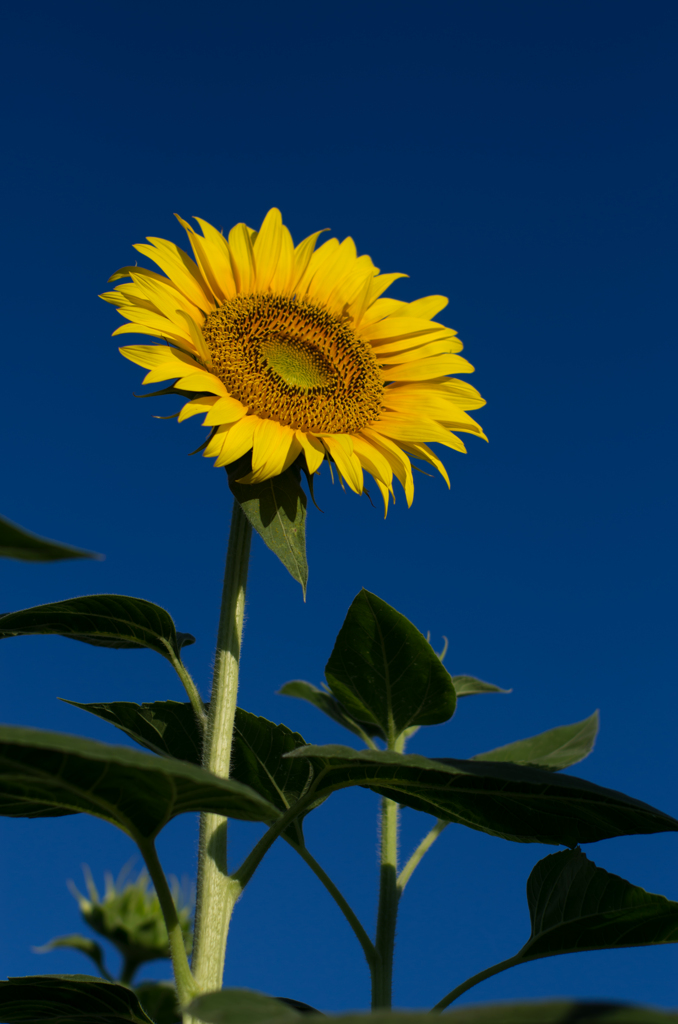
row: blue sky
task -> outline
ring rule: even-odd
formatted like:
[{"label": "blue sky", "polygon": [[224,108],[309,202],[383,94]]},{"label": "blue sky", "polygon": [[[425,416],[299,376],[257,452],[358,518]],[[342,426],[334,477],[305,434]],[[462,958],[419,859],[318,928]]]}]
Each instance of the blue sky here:
[{"label": "blue sky", "polygon": [[[132,244],[151,234],[183,242],[173,211],[228,227],[242,219],[256,228],[271,205],[279,206],[296,240],[323,226],[354,240],[383,270],[407,272],[392,293],[405,299],[438,292],[451,298],[442,320],[459,331],[488,407],[477,413],[491,443],[469,438],[468,455],[445,455],[453,487],[420,475],[412,509],[400,498],[385,523],[377,508],[321,478],[308,526],[309,601],[257,539],[253,545],[240,703],[319,742],[342,741],[338,727],[274,692],[290,677],[319,682],[345,611],[363,585],[394,605],[437,643],[449,636],[448,667],[513,689],[511,696],[464,700],[453,721],[417,737],[413,750],[462,757],[602,710],[597,750],[574,773],[678,814],[675,777],[675,466],[676,6],[614,0],[428,0],[230,5],[139,0],[133,8],[67,1],[14,6],[5,17],[2,65],[6,155],[2,170],[5,215],[2,513],[36,532],[102,552],[105,562],[1,566],[4,610],[92,592],[128,593],[159,602],[198,640],[186,659],[204,693],[208,687],[230,508],[225,474],[191,452],[205,437],[200,425],[153,419],[173,411],[169,399],[136,400],[142,374],[116,352],[116,313],[97,298],[111,272],[134,259]],[[464,977],[514,953],[528,935],[524,885],[533,864],[551,850],[450,827],[424,862],[405,895],[398,936],[395,997],[402,1006],[430,1006]],[[236,909],[225,982],[295,997],[330,1011],[367,1005],[368,982],[359,947],[322,889],[290,850],[275,848]],[[91,818],[0,822],[4,855],[2,975],[80,971],[77,954],[34,955],[31,946],[80,927],[65,880],[80,877],[80,863],[116,873],[135,851],[121,834]],[[99,650],[56,638],[23,638],[1,645],[2,719],[122,742],[119,733],[56,701],[182,699],[170,667],[149,652]],[[674,946],[553,958],[503,974],[468,994],[465,1000],[560,995],[678,1004]],[[360,790],[337,795],[308,821],[309,846],[372,927],[377,879],[375,796]],[[677,835],[610,840],[585,848],[594,862],[676,900]],[[186,817],[170,825],[159,846],[167,870],[181,876],[195,872],[196,823]],[[401,840],[406,854],[429,825],[427,819],[407,811]],[[258,833],[255,825],[232,828],[234,862]]]}]

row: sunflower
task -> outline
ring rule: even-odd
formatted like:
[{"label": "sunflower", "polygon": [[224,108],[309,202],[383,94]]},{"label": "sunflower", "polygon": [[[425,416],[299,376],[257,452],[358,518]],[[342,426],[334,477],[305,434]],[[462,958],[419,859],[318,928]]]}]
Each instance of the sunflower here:
[{"label": "sunflower", "polygon": [[428,444],[435,442],[464,453],[466,449],[454,431],[486,436],[467,412],[485,404],[475,387],[448,375],[473,372],[473,366],[459,354],[463,347],[455,332],[432,319],[449,301],[436,295],[408,302],[381,296],[402,273],[381,274],[368,255],[358,256],[353,240],[332,238],[316,248],[319,231],[295,246],[278,208],[269,210],[258,233],[240,222],[225,236],[201,218],[195,218],[203,234],[178,217],[189,238],[194,259],[172,242],[152,237],[134,247],[165,274],[139,266],[123,267],[109,281],[128,280],[101,296],[130,321],[113,332],[151,335],[163,343],[125,346],[119,350],[127,358],[148,370],[144,384],[173,380],[176,392],[190,398],[178,414],[179,422],[199,413],[212,431],[203,453],[225,467],[251,451],[251,470],[241,481],[252,485],[280,475],[301,455],[312,475],[326,458],[335,465],[340,477],[356,494],[363,491],[363,470],[372,474],[387,509],[395,478],[399,480],[411,505],[414,490],[410,455],[435,467],[450,486],[447,470]]}]

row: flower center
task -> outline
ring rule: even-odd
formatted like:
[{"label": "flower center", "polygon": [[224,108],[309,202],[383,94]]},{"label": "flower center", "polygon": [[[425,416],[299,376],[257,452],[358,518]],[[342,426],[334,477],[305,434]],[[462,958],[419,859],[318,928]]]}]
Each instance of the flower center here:
[{"label": "flower center", "polygon": [[354,433],[379,416],[384,386],[378,363],[368,343],[356,336],[346,319],[340,319],[320,306],[288,296],[266,294],[236,295],[205,318],[203,333],[213,361],[213,371],[224,384],[231,395],[248,407],[248,411],[263,418],[272,418],[293,428],[321,433]]}]

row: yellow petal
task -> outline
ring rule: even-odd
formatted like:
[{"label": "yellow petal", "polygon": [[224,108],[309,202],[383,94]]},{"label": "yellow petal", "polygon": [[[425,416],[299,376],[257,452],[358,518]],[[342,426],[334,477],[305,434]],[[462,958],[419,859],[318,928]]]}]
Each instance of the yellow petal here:
[{"label": "yellow petal", "polygon": [[238,482],[253,484],[278,476],[288,468],[301,451],[301,445],[292,429],[271,419],[258,421],[254,431],[252,454],[252,472]]},{"label": "yellow petal", "polygon": [[448,488],[451,486],[448,473],[443,463],[427,445],[423,443],[418,443],[400,442],[401,447],[407,452],[415,457],[426,461],[437,469],[446,481]]},{"label": "yellow petal", "polygon": [[[185,373],[187,369],[192,368],[199,369],[199,365],[193,359],[176,349],[163,345],[154,345],[152,346],[126,346],[119,349],[123,356],[136,364],[148,369],[154,370],[160,368],[173,368],[177,371],[166,376],[177,376]],[[159,377],[158,380],[167,379],[167,377]]]},{"label": "yellow petal", "polygon": [[193,373],[183,377],[176,382],[176,387],[184,390],[195,391],[206,391],[221,396],[228,397],[228,393],[222,382],[215,376],[205,371]]},{"label": "yellow petal", "polygon": [[321,269],[325,262],[334,257],[339,248],[339,242],[337,238],[333,238],[328,240],[312,252],[309,259],[305,270],[298,280],[294,290],[302,295],[307,291],[309,284],[316,273]]},{"label": "yellow petal", "polygon": [[182,310],[177,310],[176,314],[183,319],[187,327],[191,340],[192,346],[208,368],[212,368],[212,358],[208,347],[205,341],[201,326],[194,321],[191,317]]},{"label": "yellow petal", "polygon": [[414,493],[413,477],[411,464],[406,454],[392,441],[387,437],[378,433],[371,427],[364,427],[360,432],[360,436],[366,438],[378,451],[382,453],[390,464],[396,477],[402,485],[405,492],[408,508],[412,504]]},{"label": "yellow petal", "polygon": [[324,460],[325,456],[325,449],[320,440],[311,434],[306,434],[302,431],[298,430],[296,436],[304,453],[309,474],[313,474],[317,471]]},{"label": "yellow petal", "polygon": [[393,316],[394,314],[407,315],[409,307],[408,303],[403,301],[389,298],[385,299],[380,298],[364,309],[360,319],[362,324],[373,324],[383,319],[388,316]]},{"label": "yellow petal", "polygon": [[195,415],[208,413],[212,408],[214,404],[220,400],[217,396],[202,396],[197,398],[190,400],[183,406],[178,416],[178,422],[182,422],[188,418]]},{"label": "yellow petal", "polygon": [[449,301],[447,297],[440,295],[432,295],[412,301],[408,305],[408,314],[422,319],[429,320],[443,309],[447,307]]},{"label": "yellow petal", "polygon": [[287,293],[290,287],[290,283],[294,262],[294,247],[292,237],[287,227],[283,223],[281,231],[281,245],[279,259],[274,273],[270,283],[271,290],[275,293]]},{"label": "yellow petal", "polygon": [[402,273],[390,273],[392,274],[377,275],[374,279],[371,285],[366,301],[367,308],[380,297],[385,290],[397,279],[408,277],[409,275]]},{"label": "yellow petal", "polygon": [[254,290],[255,278],[255,269],[254,256],[250,233],[250,229],[242,222],[233,227],[229,233],[228,243],[231,255],[231,260],[238,292],[243,293],[250,293]]},{"label": "yellow petal", "polygon": [[289,290],[294,293],[297,289],[308,268],[310,260],[314,254],[315,245],[319,236],[328,229],[323,229],[309,236],[297,245],[294,251],[294,255],[293,266],[288,284]]},{"label": "yellow petal", "polygon": [[395,504],[395,498],[392,487],[388,488],[375,478],[375,482],[381,494],[385,509],[384,518],[386,520],[389,504],[389,497],[392,498]]},{"label": "yellow petal", "polygon": [[417,339],[418,344],[410,348],[394,352],[389,351],[383,352],[380,347],[373,350],[376,358],[382,364],[397,364],[414,361],[441,355],[451,355],[454,350],[452,345],[448,339],[429,341],[425,338]]},{"label": "yellow petal", "polygon": [[422,416],[417,419],[410,416],[398,416],[392,413],[382,413],[378,421],[371,424],[371,428],[379,434],[397,442],[420,442],[433,441],[462,452],[467,451],[462,441],[443,426],[435,421]]},{"label": "yellow petal", "polygon": [[211,264],[208,242],[194,230],[192,226],[177,214],[174,215],[187,233],[193,252],[195,260],[200,272],[205,293],[212,296],[216,304],[221,304],[226,297]]},{"label": "yellow petal", "polygon": [[351,237],[344,240],[335,251],[318,269],[310,281],[307,290],[308,295],[318,301],[325,302],[330,294],[335,290],[337,284],[350,272],[357,258],[356,245]]},{"label": "yellow petal", "polygon": [[[220,438],[218,456],[215,462],[215,467],[222,467],[230,464],[246,454],[252,447],[254,430],[259,418],[247,416],[231,426],[225,427],[218,432],[214,440]],[[204,454],[208,456],[208,448]]]},{"label": "yellow petal", "polygon": [[236,422],[246,415],[247,409],[240,401],[232,397],[223,396],[219,398],[208,412],[204,421],[204,426],[213,426]]},{"label": "yellow petal", "polygon": [[352,439],[346,435],[323,435],[321,439],[335,463],[339,472],[350,488],[357,494],[361,494],[363,490],[363,478],[362,467],[359,460],[353,451]]},{"label": "yellow petal", "polygon": [[177,246],[160,239],[149,238],[150,243],[155,241],[157,245],[136,244],[133,248],[154,261],[177,287],[193,304],[206,313],[212,311],[214,307],[213,299],[207,297],[197,266],[191,258]]},{"label": "yellow petal", "polygon": [[403,316],[390,316],[373,324],[366,325],[361,331],[361,335],[374,343],[382,344],[387,340],[395,340],[441,333],[445,335],[456,336],[456,331],[435,322],[423,320],[417,317]]},{"label": "yellow petal", "polygon": [[204,247],[212,269],[215,280],[225,299],[234,297],[237,291],[231,263],[230,251],[226,240],[220,232],[205,220],[195,216],[195,219],[203,230],[204,242]]},{"label": "yellow petal", "polygon": [[258,292],[266,292],[273,278],[279,259],[282,242],[282,216],[278,208],[272,208],[266,215],[259,231],[253,248],[256,271],[256,287]]},{"label": "yellow petal", "polygon": [[421,381],[456,372],[472,372],[472,368],[468,363],[466,368],[461,368],[460,363],[467,363],[459,355],[442,355],[426,359],[405,362],[396,366],[389,365],[383,372],[386,381]]},{"label": "yellow petal", "polygon": [[363,468],[368,470],[376,480],[384,484],[387,488],[391,487],[393,476],[393,470],[387,459],[369,442],[358,435],[351,435],[353,449]]},{"label": "yellow petal", "polygon": [[166,340],[174,342],[180,346],[186,345],[186,338],[168,330],[161,330],[143,325],[132,323],[128,323],[119,327],[113,332],[113,336],[123,335],[128,333],[148,335],[162,340]]}]

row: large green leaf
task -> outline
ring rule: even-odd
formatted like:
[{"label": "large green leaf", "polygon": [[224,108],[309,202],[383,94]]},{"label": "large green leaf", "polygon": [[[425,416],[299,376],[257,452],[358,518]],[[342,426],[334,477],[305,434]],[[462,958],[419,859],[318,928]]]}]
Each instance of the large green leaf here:
[{"label": "large green leaf", "polygon": [[168,645],[175,657],[179,658],[181,647],[194,642],[194,637],[189,634],[177,632],[171,616],[161,607],[143,599],[125,596],[104,594],[80,597],[0,615],[0,639],[21,635],[58,635],[95,645],[114,648],[149,648],[169,659]]},{"label": "large green leaf", "polygon": [[281,474],[260,484],[250,485],[237,482],[251,469],[250,455],[227,467],[230,488],[254,530],[261,536],[267,546],[279,559],[294,579],[300,583],[305,596],[308,577],[305,534],[306,520],[306,496],[301,486],[299,469],[295,464]]},{"label": "large green leaf", "polygon": [[[544,1002],[507,1002],[466,1006],[446,1012],[442,1020],[451,1024],[677,1024],[678,1014],[612,1002],[555,1000]],[[410,1011],[400,1012],[378,1011],[372,1014],[359,1014],[331,1018],[331,1024],[431,1024],[431,1013],[424,1011]]]},{"label": "large green leaf", "polygon": [[488,683],[471,676],[466,675],[452,676],[452,681],[458,698],[479,694],[494,693],[507,694],[513,692],[509,689],[503,689],[493,684]]},{"label": "large green leaf", "polygon": [[[276,724],[238,708],[235,717],[231,779],[248,786],[280,810],[285,811],[299,800],[323,765],[310,759],[288,760],[284,755],[307,744],[303,737],[284,726]],[[132,739],[155,752],[199,764],[201,760],[201,738],[191,704],[170,701],[139,705],[126,702],[114,702],[106,704],[83,704],[68,701],[73,705],[96,715],[126,732]],[[289,830],[292,837],[297,839],[296,822]],[[304,815],[312,808],[307,807]]]},{"label": "large green leaf", "polygon": [[331,690],[352,718],[378,726],[385,737],[401,735],[409,727],[442,723],[453,716],[456,704],[456,692],[450,676],[424,636],[405,617],[379,598],[363,589],[354,600],[347,614],[326,667],[326,678]]},{"label": "large green leaf", "polygon": [[[507,1002],[463,1007],[446,1013],[444,1019],[452,1024],[677,1024],[678,1014],[614,1003],[556,1000],[545,1002]],[[198,997],[187,1009],[206,1024],[269,1024],[302,1024],[304,1017],[269,996],[245,990],[226,989]],[[431,1012],[426,1010],[384,1011],[369,1013],[332,1016],[328,1018],[331,1024],[431,1024]]]},{"label": "large green leaf", "polygon": [[156,1024],[181,1024],[182,1018],[174,986],[169,982],[151,982],[147,981],[136,986],[135,991],[143,1008]]},{"label": "large green leaf", "polygon": [[282,1001],[253,991],[242,989],[225,989],[218,992],[213,992],[198,996],[187,1008],[187,1013],[197,1017],[206,1024],[260,1024],[260,1022],[271,1022],[271,1024],[286,1024],[301,1020],[301,1015]]},{"label": "large green leaf", "polygon": [[517,741],[474,756],[471,760],[479,760],[529,765],[556,771],[572,766],[587,757],[593,748],[599,728],[599,715],[596,710],[589,718],[571,725],[557,727],[529,738]]},{"label": "large green leaf", "polygon": [[351,785],[362,785],[414,809],[513,841],[572,846],[621,835],[678,831],[678,821],[660,811],[632,798],[578,778],[508,763],[447,759],[430,759],[417,755],[401,755],[391,751],[357,751],[343,746],[311,746],[291,752],[287,757],[310,757],[324,762],[329,770],[318,786],[318,797]]},{"label": "large green leaf", "polygon": [[359,725],[350,717],[341,703],[329,692],[318,688],[307,682],[300,680],[293,680],[283,685],[277,693],[304,700],[310,703],[333,720],[356,735],[383,736],[380,726],[364,722]]},{"label": "large green leaf", "polygon": [[152,839],[171,818],[183,812],[208,811],[245,820],[272,821],[279,815],[277,809],[251,789],[233,780],[222,780],[201,768],[178,760],[158,757],[124,747],[112,746],[75,736],[3,725],[0,729],[0,814],[12,817],[42,817],[84,812],[100,817],[116,825],[132,836]]},{"label": "large green leaf", "polygon": [[100,555],[43,538],[23,529],[0,515],[0,556],[24,561],[45,562],[77,558],[102,559]]},{"label": "large green leaf", "polygon": [[550,854],[535,866],[527,882],[527,895],[532,927],[531,936],[517,956],[523,961],[572,952],[678,942],[678,903],[648,892],[598,867],[579,850]]},{"label": "large green leaf", "polygon": [[202,764],[202,734],[196,723],[195,713],[190,703],[167,701],[139,704],[129,702],[85,703],[63,701],[91,713],[117,727],[142,746],[154,752],[198,765]]},{"label": "large green leaf", "polygon": [[58,1024],[153,1024],[141,1006],[135,993],[128,987],[86,975],[50,975],[13,978],[0,982],[0,1018],[4,1024],[44,1024],[50,1020]]}]

